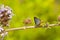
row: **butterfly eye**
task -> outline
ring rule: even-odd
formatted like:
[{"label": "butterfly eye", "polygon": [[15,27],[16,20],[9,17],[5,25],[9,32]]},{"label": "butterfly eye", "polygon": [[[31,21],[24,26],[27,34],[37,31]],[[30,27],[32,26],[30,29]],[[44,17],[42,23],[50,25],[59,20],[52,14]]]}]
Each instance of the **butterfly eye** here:
[{"label": "butterfly eye", "polygon": [[40,25],[40,19],[39,19],[36,17],[34,17],[34,21],[36,26]]}]

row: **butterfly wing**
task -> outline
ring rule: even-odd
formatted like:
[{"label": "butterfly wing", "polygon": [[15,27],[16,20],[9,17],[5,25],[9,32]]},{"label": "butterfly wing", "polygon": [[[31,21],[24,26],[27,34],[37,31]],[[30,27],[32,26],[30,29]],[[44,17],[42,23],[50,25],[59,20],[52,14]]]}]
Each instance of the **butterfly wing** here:
[{"label": "butterfly wing", "polygon": [[40,19],[39,19],[36,17],[34,17],[34,21],[36,26],[39,26],[40,24]]}]

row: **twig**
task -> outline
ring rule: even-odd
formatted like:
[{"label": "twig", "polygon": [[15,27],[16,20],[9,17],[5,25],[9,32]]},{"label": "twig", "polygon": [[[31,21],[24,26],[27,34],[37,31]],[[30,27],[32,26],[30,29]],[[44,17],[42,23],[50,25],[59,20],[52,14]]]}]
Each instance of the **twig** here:
[{"label": "twig", "polygon": [[[25,25],[24,27],[14,28],[7,29],[4,31],[10,32],[8,31],[19,30],[23,30],[33,28],[35,28],[35,26],[28,26],[26,27]],[[56,26],[60,26],[60,24],[51,24],[47,26],[51,27]]]},{"label": "twig", "polygon": [[60,26],[60,22],[56,23],[58,24],[50,24],[49,27],[58,26]]},{"label": "twig", "polygon": [[31,28],[34,28],[36,26],[27,26],[29,27],[23,26],[25,27],[13,28],[4,30],[8,32],[10,31],[17,30],[23,30]]}]

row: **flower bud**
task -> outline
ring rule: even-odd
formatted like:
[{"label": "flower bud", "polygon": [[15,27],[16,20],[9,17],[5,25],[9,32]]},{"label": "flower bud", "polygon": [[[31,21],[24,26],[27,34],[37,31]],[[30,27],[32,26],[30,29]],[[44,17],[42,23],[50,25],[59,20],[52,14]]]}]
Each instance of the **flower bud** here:
[{"label": "flower bud", "polygon": [[60,22],[60,16],[58,16],[57,20]]},{"label": "flower bud", "polygon": [[24,20],[23,23],[26,24],[31,24],[31,22],[32,22],[30,18],[28,18]]}]

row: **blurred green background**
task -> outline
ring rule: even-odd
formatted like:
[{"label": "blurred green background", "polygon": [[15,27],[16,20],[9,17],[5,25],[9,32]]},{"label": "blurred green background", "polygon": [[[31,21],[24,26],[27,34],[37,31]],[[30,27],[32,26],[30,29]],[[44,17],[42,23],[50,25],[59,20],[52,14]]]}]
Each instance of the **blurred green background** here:
[{"label": "blurred green background", "polygon": [[[60,0],[0,0],[0,4],[3,4],[8,6],[12,8],[14,14],[15,14],[11,20],[10,25],[11,28],[16,28],[22,26],[24,26],[23,21],[25,19],[28,17],[32,19],[32,21],[31,25],[34,25],[34,22],[33,17],[36,16],[43,20],[45,21],[43,22],[56,23],[57,23],[57,18],[59,14],[60,16]],[[22,30],[18,30],[9,32],[7,36],[6,35],[5,40],[60,40],[60,27],[54,27],[50,29],[38,28],[30,29]]]}]

